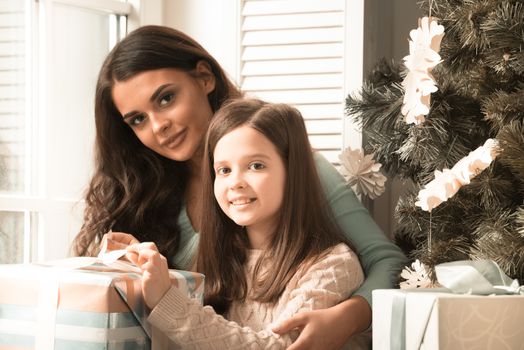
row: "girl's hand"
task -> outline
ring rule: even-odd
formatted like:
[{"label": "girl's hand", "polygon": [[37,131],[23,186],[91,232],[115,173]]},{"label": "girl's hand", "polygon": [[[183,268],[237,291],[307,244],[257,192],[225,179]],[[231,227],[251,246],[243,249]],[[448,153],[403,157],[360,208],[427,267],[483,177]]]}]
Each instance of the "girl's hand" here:
[{"label": "girl's hand", "polygon": [[[131,245],[140,243],[135,237],[130,234],[125,233],[121,232],[114,232],[110,231],[103,236],[100,246],[100,250],[106,252],[117,250],[125,249]],[[131,261],[130,254],[126,254],[126,257]]]},{"label": "girl's hand", "polygon": [[143,296],[147,306],[151,309],[155,307],[165,294],[171,288],[171,282],[169,276],[168,267],[166,258],[159,253],[155,244],[151,242],[141,243],[131,245],[126,248],[129,253],[126,256],[142,270],[142,288]]},{"label": "girl's hand", "polygon": [[371,309],[365,299],[359,296],[353,296],[353,297],[331,308],[308,311],[301,312],[286,320],[277,327],[273,329],[273,332],[282,335],[296,329],[300,330],[300,334],[293,344],[288,347],[287,350],[295,350],[318,349],[337,350],[343,347],[348,341],[350,337],[358,332],[364,331],[369,325],[371,321]]}]

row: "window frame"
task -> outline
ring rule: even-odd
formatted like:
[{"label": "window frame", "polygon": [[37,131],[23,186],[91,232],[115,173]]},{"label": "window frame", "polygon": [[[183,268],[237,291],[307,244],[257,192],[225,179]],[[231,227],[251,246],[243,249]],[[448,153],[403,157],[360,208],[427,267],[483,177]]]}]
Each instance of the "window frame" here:
[{"label": "window frame", "polygon": [[[66,257],[62,254],[66,244],[67,252],[76,232],[69,232],[66,237],[52,237],[51,228],[56,225],[81,226],[83,211],[82,198],[49,198],[46,187],[46,164],[47,160],[46,135],[50,126],[46,124],[47,118],[46,99],[48,77],[46,73],[47,69],[46,55],[47,45],[51,45],[52,32],[49,26],[52,21],[54,4],[65,5],[120,16],[127,16],[127,32],[145,24],[162,24],[163,0],[129,0],[125,2],[114,0],[24,0],[26,7],[25,19],[26,23],[25,41],[26,53],[25,59],[26,69],[25,113],[24,162],[24,188],[20,192],[8,191],[0,192],[0,211],[24,213],[23,263]],[[54,248],[56,244],[61,245],[61,249]],[[57,218],[64,214],[62,222]]]}]

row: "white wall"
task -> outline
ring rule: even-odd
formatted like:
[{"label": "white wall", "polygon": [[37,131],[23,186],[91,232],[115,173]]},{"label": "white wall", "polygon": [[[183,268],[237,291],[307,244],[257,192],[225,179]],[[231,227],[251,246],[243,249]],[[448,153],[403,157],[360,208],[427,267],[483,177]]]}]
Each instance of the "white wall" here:
[{"label": "white wall", "polygon": [[393,9],[392,18],[393,22],[392,29],[392,57],[398,61],[408,54],[409,49],[408,40],[410,30],[415,29],[418,25],[418,18],[425,16],[417,5],[415,0],[393,0]]},{"label": "white wall", "polygon": [[[218,61],[234,81],[238,81],[239,75],[239,66],[240,34],[238,30],[239,26],[240,16],[239,10],[240,6],[240,1],[236,0],[220,1],[200,0],[164,0],[164,15],[163,20],[164,24],[180,30],[191,36],[201,44]],[[207,10],[201,11],[202,7]]]}]

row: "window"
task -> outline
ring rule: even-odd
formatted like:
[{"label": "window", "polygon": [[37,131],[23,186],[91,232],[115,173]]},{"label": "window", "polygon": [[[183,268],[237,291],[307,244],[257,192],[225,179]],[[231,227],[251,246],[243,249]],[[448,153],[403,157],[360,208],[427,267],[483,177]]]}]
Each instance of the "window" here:
[{"label": "window", "polygon": [[94,134],[93,103],[96,78],[101,64],[111,47],[126,33],[126,17],[131,11],[131,5],[122,1],[104,0],[0,0],[0,210],[0,263],[10,263],[66,257],[72,237],[78,232],[82,213],[81,197],[90,175]]}]

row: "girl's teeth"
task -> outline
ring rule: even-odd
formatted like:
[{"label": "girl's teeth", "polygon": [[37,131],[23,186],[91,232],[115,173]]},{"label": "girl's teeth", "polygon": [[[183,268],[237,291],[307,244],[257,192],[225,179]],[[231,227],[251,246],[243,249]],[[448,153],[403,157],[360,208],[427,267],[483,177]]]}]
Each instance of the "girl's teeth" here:
[{"label": "girl's teeth", "polygon": [[252,199],[248,199],[244,200],[237,200],[231,203],[234,205],[242,205],[247,204],[252,202]]}]

